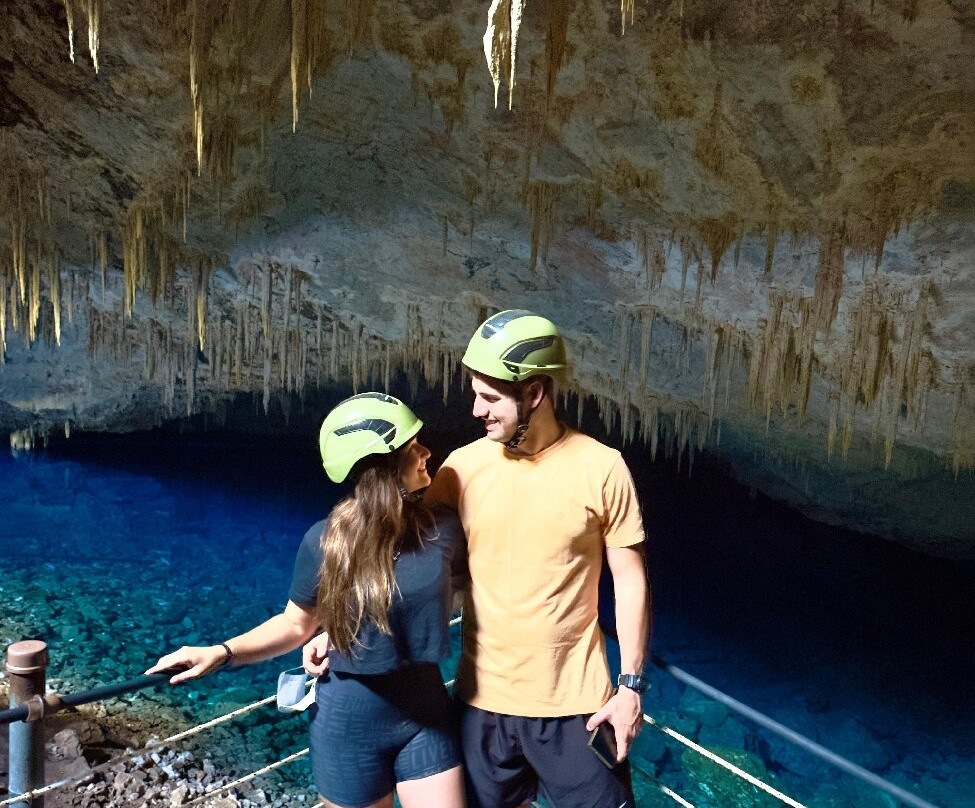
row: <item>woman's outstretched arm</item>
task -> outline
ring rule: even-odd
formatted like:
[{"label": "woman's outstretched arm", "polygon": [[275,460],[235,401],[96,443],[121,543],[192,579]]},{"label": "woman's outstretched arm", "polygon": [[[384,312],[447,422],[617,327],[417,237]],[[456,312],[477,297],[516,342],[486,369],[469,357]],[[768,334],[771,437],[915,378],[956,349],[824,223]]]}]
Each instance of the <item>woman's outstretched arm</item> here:
[{"label": "woman's outstretched arm", "polygon": [[175,667],[186,668],[170,678],[172,684],[203,676],[221,667],[228,662],[237,665],[257,662],[286,653],[302,645],[310,639],[318,629],[318,622],[312,610],[300,606],[289,600],[284,611],[244,633],[234,637],[221,644],[202,647],[185,646],[176,651],[162,657],[144,673],[149,674]]}]

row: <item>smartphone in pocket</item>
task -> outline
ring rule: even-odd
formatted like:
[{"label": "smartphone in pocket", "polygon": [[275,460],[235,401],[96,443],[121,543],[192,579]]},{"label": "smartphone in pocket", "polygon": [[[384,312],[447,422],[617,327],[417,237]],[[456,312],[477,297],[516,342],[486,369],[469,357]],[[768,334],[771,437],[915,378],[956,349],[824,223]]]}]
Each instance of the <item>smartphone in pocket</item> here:
[{"label": "smartphone in pocket", "polygon": [[588,747],[607,768],[612,769],[617,766],[617,747],[614,726],[608,722],[604,722],[591,731],[588,741]]}]

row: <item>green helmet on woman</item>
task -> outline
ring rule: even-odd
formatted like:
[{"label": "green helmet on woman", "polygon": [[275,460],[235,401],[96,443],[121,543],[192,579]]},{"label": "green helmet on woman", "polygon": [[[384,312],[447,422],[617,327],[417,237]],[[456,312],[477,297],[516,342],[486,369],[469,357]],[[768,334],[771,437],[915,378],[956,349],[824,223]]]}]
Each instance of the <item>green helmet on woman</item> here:
[{"label": "green helmet on woman", "polygon": [[564,344],[553,322],[528,310],[506,310],[491,316],[478,328],[470,341],[462,362],[468,369],[492,378],[510,382],[518,382],[538,374],[554,375],[567,367]]},{"label": "green helmet on woman", "polygon": [[320,431],[319,444],[323,465],[330,480],[337,483],[344,481],[356,463],[371,454],[388,454],[405,445],[418,433],[423,423],[403,402],[393,396],[370,391],[347,398],[330,411],[324,420]]}]

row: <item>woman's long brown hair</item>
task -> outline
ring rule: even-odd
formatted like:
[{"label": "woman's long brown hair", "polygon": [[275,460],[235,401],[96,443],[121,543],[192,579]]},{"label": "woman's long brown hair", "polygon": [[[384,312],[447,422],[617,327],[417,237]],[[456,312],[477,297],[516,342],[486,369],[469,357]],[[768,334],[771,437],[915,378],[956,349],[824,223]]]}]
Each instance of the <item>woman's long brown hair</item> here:
[{"label": "woman's long brown hair", "polygon": [[324,559],[320,570],[316,613],[334,648],[346,654],[355,650],[357,634],[364,623],[372,622],[385,634],[391,633],[388,615],[395,591],[394,564],[397,551],[414,549],[421,541],[421,532],[433,523],[432,515],[422,504],[404,500],[400,492],[397,452],[389,455],[369,457],[367,466],[359,475],[353,492],[333,508],[328,526],[321,539]]}]

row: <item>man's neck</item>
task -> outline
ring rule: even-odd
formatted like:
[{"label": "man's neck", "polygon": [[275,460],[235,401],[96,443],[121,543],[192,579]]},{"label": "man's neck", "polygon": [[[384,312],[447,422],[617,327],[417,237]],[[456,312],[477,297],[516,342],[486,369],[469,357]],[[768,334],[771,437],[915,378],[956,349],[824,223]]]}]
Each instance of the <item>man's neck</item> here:
[{"label": "man's neck", "polygon": [[522,443],[513,449],[507,449],[512,454],[518,456],[532,456],[546,449],[558,441],[564,435],[565,427],[556,417],[551,407],[542,406],[532,415],[529,428]]}]

